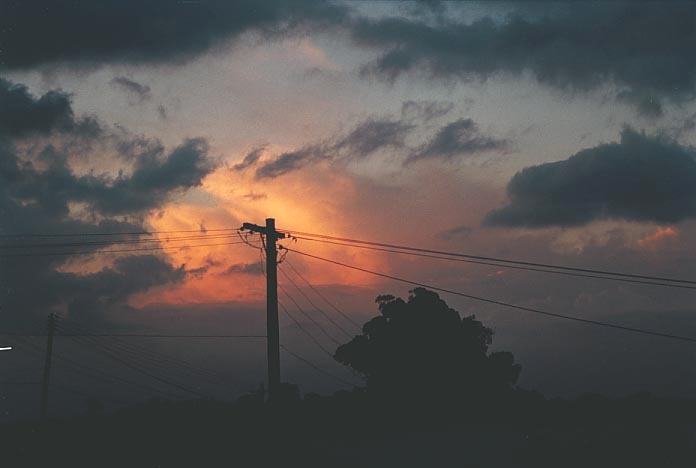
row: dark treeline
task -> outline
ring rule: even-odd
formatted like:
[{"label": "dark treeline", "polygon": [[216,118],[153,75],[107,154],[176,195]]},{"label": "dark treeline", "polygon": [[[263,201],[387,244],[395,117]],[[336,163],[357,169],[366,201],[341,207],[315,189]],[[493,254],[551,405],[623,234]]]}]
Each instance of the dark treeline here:
[{"label": "dark treeline", "polygon": [[105,415],[97,401],[90,401],[85,415],[68,419],[8,424],[0,427],[0,444],[3,466],[137,467],[200,466],[293,466],[354,467],[358,466],[571,467],[696,467],[696,400],[672,400],[644,394],[618,399],[589,394],[573,400],[547,399],[538,393],[519,389],[515,384],[522,369],[509,352],[489,352],[494,333],[472,316],[462,318],[433,292],[416,288],[407,300],[384,295],[377,298],[380,314],[363,326],[363,333],[337,349],[335,358],[366,378],[364,387],[327,396],[300,393],[298,386],[284,383],[282,399],[267,405],[263,391],[249,394],[232,403],[205,400],[182,402],[155,400]]}]

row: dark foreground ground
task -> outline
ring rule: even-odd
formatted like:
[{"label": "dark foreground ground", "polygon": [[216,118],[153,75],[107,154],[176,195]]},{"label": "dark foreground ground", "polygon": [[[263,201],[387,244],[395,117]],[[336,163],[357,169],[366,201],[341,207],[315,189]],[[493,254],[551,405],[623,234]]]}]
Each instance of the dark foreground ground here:
[{"label": "dark foreground ground", "polygon": [[696,402],[659,399],[645,395],[617,400],[588,396],[572,401],[548,401],[536,395],[524,394],[497,403],[465,402],[455,408],[421,403],[417,406],[401,403],[391,406],[370,401],[364,394],[344,394],[328,398],[313,396],[272,408],[251,397],[233,404],[205,401],[176,402],[155,401],[107,415],[95,411],[78,418],[0,425],[0,467],[253,467],[258,466],[331,467],[696,467]]}]

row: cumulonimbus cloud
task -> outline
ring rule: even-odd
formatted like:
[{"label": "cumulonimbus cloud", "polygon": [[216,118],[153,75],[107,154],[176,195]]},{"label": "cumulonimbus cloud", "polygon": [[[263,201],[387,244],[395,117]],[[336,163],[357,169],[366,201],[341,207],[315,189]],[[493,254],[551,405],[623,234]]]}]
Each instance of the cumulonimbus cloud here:
[{"label": "cumulonimbus cloud", "polygon": [[598,219],[618,219],[641,222],[672,223],[696,217],[696,152],[662,136],[650,136],[631,129],[624,129],[619,142],[601,145],[581,151],[565,160],[529,167],[517,173],[510,181],[507,188],[509,204],[489,213],[483,223],[490,226],[527,227],[569,226],[582,225]]}]

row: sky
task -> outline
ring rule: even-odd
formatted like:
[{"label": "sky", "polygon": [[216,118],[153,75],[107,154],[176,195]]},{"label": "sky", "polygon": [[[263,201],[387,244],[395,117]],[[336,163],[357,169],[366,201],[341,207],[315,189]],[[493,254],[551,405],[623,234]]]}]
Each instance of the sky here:
[{"label": "sky", "polygon": [[[466,253],[658,276],[694,279],[696,227],[696,6],[690,2],[364,2],[80,1],[35,0],[0,4],[0,237],[24,233],[54,234],[189,230],[208,234],[273,217],[280,228]],[[161,252],[104,253],[117,245],[86,246],[92,255],[0,257],[0,324],[5,331],[41,330],[49,312],[92,332],[264,334],[265,287],[258,251],[243,244],[181,248],[201,241],[169,241],[160,233]],[[474,314],[495,331],[494,348],[511,351],[523,368],[519,385],[554,397],[599,392],[616,395],[647,391],[678,397],[696,392],[696,348],[691,344],[537,316],[442,294],[463,315]],[[299,240],[296,249],[374,270],[527,307],[669,333],[696,336],[696,295],[689,290],[575,278],[404,256]],[[136,342],[140,347],[215,370],[235,390],[199,388],[225,399],[259,386],[265,376],[264,340]],[[289,253],[286,261],[360,324],[377,314],[374,298],[383,292],[407,297],[409,286]],[[41,366],[41,337],[0,356],[4,380],[36,380]],[[296,323],[281,315],[281,341],[301,355],[345,378],[353,377],[304,335]],[[329,392],[341,387],[287,354],[282,356],[283,377],[309,391]],[[36,388],[1,387],[3,418],[32,413]],[[126,398],[111,386],[60,370],[57,379],[90,394]],[[83,346],[62,338],[58,351],[93,366],[107,366]],[[336,344],[296,311],[297,319],[329,349]],[[81,405],[80,397],[56,396],[67,408]],[[112,371],[141,383],[148,379],[121,369]]]}]

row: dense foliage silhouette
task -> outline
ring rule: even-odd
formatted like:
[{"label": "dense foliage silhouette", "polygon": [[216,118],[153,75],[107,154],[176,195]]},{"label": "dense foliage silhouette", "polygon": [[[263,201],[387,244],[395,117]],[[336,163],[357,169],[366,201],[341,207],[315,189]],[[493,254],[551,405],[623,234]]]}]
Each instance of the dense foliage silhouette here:
[{"label": "dense foliage silhouette", "polygon": [[336,350],[335,357],[338,361],[349,366],[366,378],[368,393],[380,398],[424,403],[428,401],[451,402],[467,398],[500,395],[510,390],[517,381],[521,369],[510,352],[489,352],[494,332],[472,316],[462,317],[434,292],[421,288],[412,289],[407,301],[387,294],[376,298],[380,315],[365,323],[361,334]]}]

